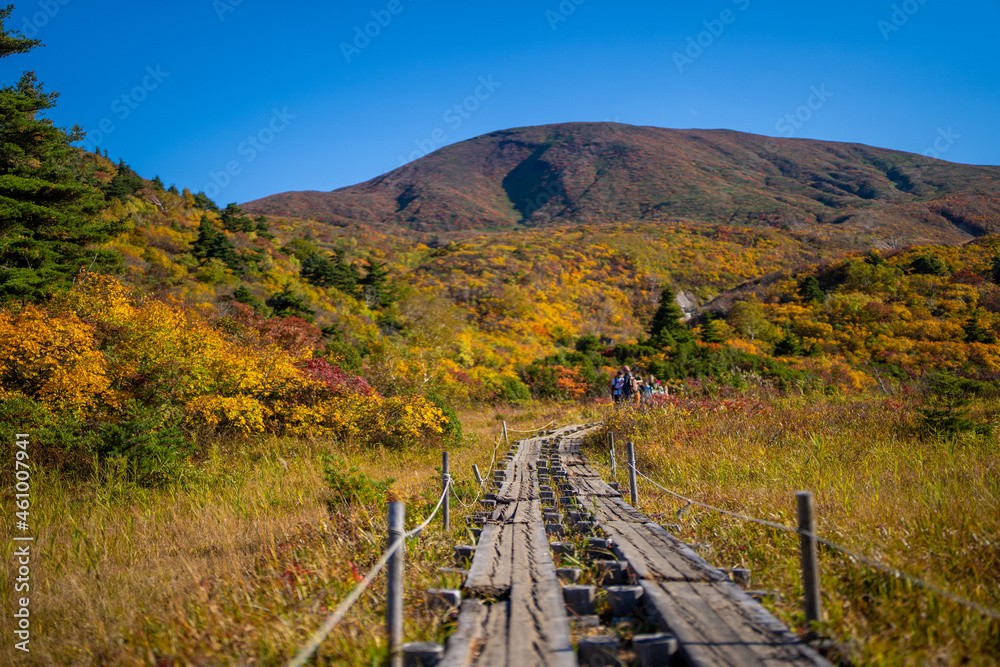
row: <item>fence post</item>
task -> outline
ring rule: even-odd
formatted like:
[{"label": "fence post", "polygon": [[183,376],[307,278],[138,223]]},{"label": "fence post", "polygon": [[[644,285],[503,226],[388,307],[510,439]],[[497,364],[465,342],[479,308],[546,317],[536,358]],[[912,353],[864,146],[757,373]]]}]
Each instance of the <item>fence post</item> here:
[{"label": "fence post", "polygon": [[[387,604],[386,616],[390,657],[392,667],[403,667],[403,658],[400,648],[403,642],[403,593],[404,571],[405,545],[401,544],[391,557],[388,563]],[[404,534],[405,520],[405,502],[392,502],[389,506],[389,516],[388,539],[390,545]]]},{"label": "fence post", "polygon": [[629,440],[628,445],[629,477],[630,489],[630,498],[632,506],[638,508],[638,496],[636,470],[636,462],[634,446],[633,442]]},{"label": "fence post", "polygon": [[617,481],[617,464],[614,441],[614,434],[611,432],[608,433],[611,461],[611,475],[613,481]]},{"label": "fence post", "polygon": [[505,442],[508,448],[509,448],[510,444],[508,434],[507,426],[505,420],[502,421],[503,429],[503,434]]},{"label": "fence post", "polygon": [[800,536],[801,564],[806,620],[808,624],[821,620],[821,601],[820,597],[817,546],[814,536],[815,526],[812,494],[808,491],[799,491],[796,495],[797,499],[798,525]]},{"label": "fence post", "polygon": [[[449,465],[449,451],[443,451],[442,466],[442,490],[446,490],[450,482]],[[446,494],[442,506],[444,531],[450,530],[450,494]]]},{"label": "fence post", "polygon": [[478,466],[474,464],[472,467],[478,486],[481,490],[483,488],[484,482],[479,469]]}]

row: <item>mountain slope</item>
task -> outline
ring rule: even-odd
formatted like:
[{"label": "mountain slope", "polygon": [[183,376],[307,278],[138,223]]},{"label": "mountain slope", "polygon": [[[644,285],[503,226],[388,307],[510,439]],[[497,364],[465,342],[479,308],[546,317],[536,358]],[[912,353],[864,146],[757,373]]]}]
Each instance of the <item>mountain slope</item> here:
[{"label": "mountain slope", "polygon": [[676,130],[609,123],[569,123],[499,131],[449,146],[368,182],[330,192],[287,192],[247,203],[242,207],[255,214],[309,218],[342,226],[357,224],[433,233],[492,230],[574,223],[606,223],[687,219],[696,222],[774,226],[801,230],[813,226],[844,227],[836,236],[869,236],[873,244],[892,245],[923,241],[958,242],[1000,230],[1000,168],[953,164],[912,154],[860,145],[800,139],[776,139],[725,130]]}]

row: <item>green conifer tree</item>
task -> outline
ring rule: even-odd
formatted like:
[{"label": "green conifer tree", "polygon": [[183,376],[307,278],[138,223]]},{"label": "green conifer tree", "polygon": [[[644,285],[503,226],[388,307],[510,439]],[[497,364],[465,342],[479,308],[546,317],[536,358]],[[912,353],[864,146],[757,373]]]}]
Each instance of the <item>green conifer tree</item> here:
[{"label": "green conifer tree", "polygon": [[676,296],[672,289],[668,287],[662,290],[657,308],[647,330],[650,335],[650,344],[661,347],[683,343],[691,340],[691,333],[680,321],[684,314],[676,302]]},{"label": "green conifer tree", "polygon": [[[75,172],[82,162],[82,152],[69,145],[84,138],[79,126],[67,132],[40,115],[53,106],[58,94],[45,92],[33,73],[26,73],[14,84],[0,88],[0,300],[36,300],[57,289],[69,286],[81,269],[110,272],[118,270],[122,260],[116,253],[94,248],[124,229],[122,222],[101,220],[97,214],[105,204],[102,193],[96,188],[81,181]],[[28,52],[40,43],[7,30],[6,24],[14,6],[0,9],[0,58]]]}]

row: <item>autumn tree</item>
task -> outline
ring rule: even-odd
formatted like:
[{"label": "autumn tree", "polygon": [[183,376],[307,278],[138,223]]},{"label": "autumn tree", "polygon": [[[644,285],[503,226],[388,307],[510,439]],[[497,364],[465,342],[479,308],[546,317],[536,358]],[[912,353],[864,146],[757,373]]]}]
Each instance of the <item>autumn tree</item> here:
[{"label": "autumn tree", "polygon": [[[35,300],[59,288],[68,286],[81,269],[89,267],[94,271],[115,271],[121,260],[115,252],[94,249],[123,229],[121,222],[100,219],[97,214],[104,205],[102,193],[96,188],[81,181],[74,172],[81,155],[69,144],[84,137],[78,126],[67,132],[40,115],[53,106],[58,94],[45,92],[33,73],[27,72],[16,83],[0,88],[0,300]],[[13,9],[11,5],[0,10],[0,58],[28,52],[40,43],[8,30],[5,24]]]}]

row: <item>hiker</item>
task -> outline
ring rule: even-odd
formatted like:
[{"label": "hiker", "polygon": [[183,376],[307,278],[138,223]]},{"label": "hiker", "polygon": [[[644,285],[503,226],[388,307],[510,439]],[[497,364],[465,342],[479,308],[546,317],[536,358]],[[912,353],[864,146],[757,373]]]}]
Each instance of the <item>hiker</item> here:
[{"label": "hiker", "polygon": [[617,404],[621,402],[623,397],[624,381],[624,374],[622,370],[619,370],[616,376],[611,381],[611,386],[613,402]]},{"label": "hiker", "polygon": [[638,386],[635,377],[632,375],[631,370],[628,366],[623,366],[622,371],[623,378],[622,401],[627,403],[635,396],[637,402],[639,397],[638,392]]},{"label": "hiker", "polygon": [[655,385],[657,381],[654,375],[650,374],[648,381],[644,382],[643,387],[643,396],[644,400],[650,398],[654,394]]}]

